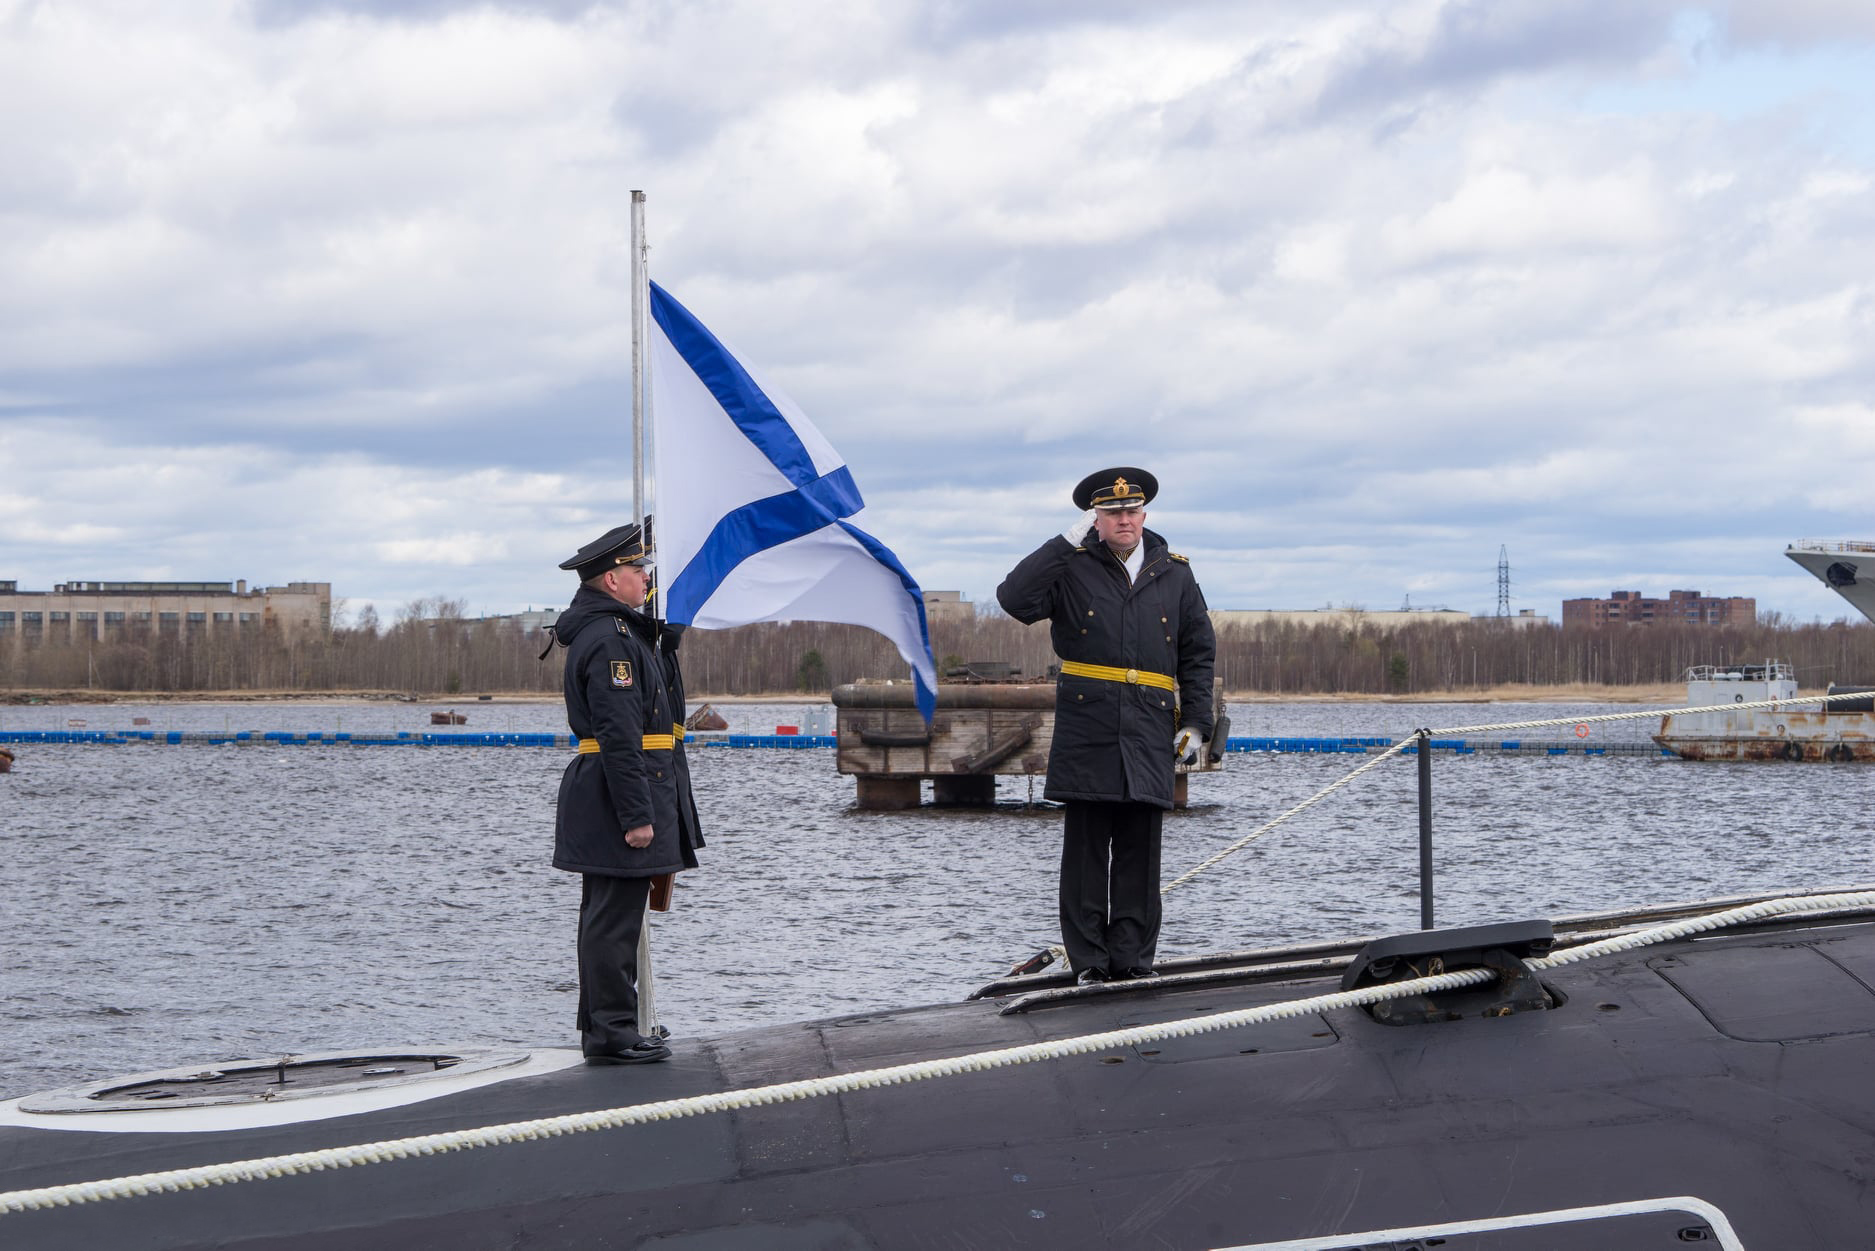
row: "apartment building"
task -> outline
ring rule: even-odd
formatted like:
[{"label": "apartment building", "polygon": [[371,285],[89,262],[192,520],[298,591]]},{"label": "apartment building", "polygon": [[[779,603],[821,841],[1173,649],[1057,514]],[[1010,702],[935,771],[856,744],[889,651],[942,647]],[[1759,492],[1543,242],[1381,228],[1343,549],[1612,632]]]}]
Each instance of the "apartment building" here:
[{"label": "apartment building", "polygon": [[1616,590],[1606,599],[1585,598],[1565,600],[1562,607],[1564,627],[1578,626],[1599,627],[1618,625],[1680,624],[1705,626],[1754,624],[1756,620],[1755,597],[1709,597],[1696,590],[1672,590],[1666,599],[1643,597],[1640,592]]}]

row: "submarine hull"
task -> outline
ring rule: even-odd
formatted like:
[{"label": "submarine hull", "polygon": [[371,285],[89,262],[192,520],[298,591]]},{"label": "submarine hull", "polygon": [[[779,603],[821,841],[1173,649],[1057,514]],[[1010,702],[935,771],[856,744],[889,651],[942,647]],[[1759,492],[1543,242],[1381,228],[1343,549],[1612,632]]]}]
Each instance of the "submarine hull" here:
[{"label": "submarine hull", "polygon": [[[1744,1247],[1835,1248],[1862,1244],[1875,1217],[1875,920],[1851,916],[1700,936],[1542,973],[1552,1009],[1398,1025],[1350,1008],[899,1086],[283,1178],[0,1215],[0,1238],[8,1247],[505,1248],[1239,1247],[1688,1196],[1717,1208]],[[79,1128],[89,1113],[11,1113],[0,1127],[0,1184],[14,1190],[582,1112],[969,1053],[1293,1000],[1333,989],[1353,947],[1296,959],[1293,952],[1084,994],[1044,978],[964,1003],[868,1014],[678,1044],[674,1061],[628,1068],[558,1067],[390,1108],[333,1117],[306,1099],[306,1120],[236,1130]],[[1448,1237],[1447,1247],[1668,1247],[1720,1238],[1699,1216],[1669,1204],[1653,1219],[1558,1224],[1542,1243],[1484,1234]]]}]

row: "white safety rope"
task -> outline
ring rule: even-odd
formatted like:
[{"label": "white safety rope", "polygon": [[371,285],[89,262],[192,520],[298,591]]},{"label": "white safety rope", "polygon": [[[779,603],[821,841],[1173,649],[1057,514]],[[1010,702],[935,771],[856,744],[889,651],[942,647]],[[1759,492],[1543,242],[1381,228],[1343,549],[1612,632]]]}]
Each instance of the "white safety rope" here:
[{"label": "white safety rope", "polygon": [[[1318,803],[1387,759],[1403,751],[1415,741],[1416,736],[1409,736],[1332,783],[1214,854],[1160,888],[1162,897],[1183,884],[1193,879],[1290,819]],[[1045,949],[1035,957],[1016,966],[1015,972],[1036,972],[1054,962],[1066,963],[1068,958],[1064,945],[1054,944]]]},{"label": "white safety rope", "polygon": [[1837,700],[1870,698],[1869,692],[1845,692],[1838,694],[1763,700],[1694,707],[1659,708],[1619,713],[1522,721],[1450,728],[1430,731],[1431,735],[1446,736],[1560,725],[1572,725],[1656,717],[1666,714],[1681,715],[1761,709],[1774,709],[1786,706],[1811,703],[1826,704]]},{"label": "white safety rope", "polygon": [[[1482,984],[1498,976],[1487,969],[1468,969],[1258,1007],[858,1072],[513,1123],[51,1187],[0,1193],[1,1214],[300,1174],[756,1107],[953,1076],[1197,1035]],[[1875,908],[1875,890],[1765,901],[1583,945],[1526,964],[1535,969],[1546,969],[1742,922],[1792,913],[1853,908]]]},{"label": "white safety rope", "polygon": [[[1650,709],[1619,713],[1498,723],[1431,730],[1427,731],[1429,738],[1561,725],[1575,725],[1657,717],[1667,713],[1675,715],[1746,710],[1859,698],[1868,698],[1868,692],[1850,692],[1838,694],[1682,708]],[[1294,806],[1161,887],[1162,896],[1199,875],[1252,842],[1348,784],[1383,761],[1414,746],[1419,738],[1417,732],[1403,738],[1369,761],[1304,801]],[[1059,959],[1065,959],[1065,949],[1057,947],[1048,949]]]},{"label": "white safety rope", "polygon": [[[1768,708],[1804,703],[1828,703],[1835,700],[1867,697],[1867,691],[1837,694],[1673,709],[1650,709],[1619,713],[1486,724],[1426,731],[1429,737],[1479,733],[1560,725],[1574,725],[1656,717],[1668,712],[1675,715]],[[1373,758],[1160,887],[1162,898],[1345,786],[1384,761],[1416,745],[1418,733],[1404,737]],[[1056,943],[1025,964],[1030,972],[1067,959],[1065,948]]]},{"label": "white safety rope", "polygon": [[1302,802],[1297,804],[1161,887],[1162,896],[1197,876],[1279,825],[1289,820],[1352,782],[1362,774],[1402,751],[1414,741],[1413,736],[1402,740]]},{"label": "white safety rope", "polygon": [[1787,897],[1762,901],[1696,917],[1688,918],[1654,927],[1565,949],[1549,956],[1525,961],[1533,969],[1546,970],[1711,931],[1723,927],[1803,912],[1846,910],[1875,907],[1875,891],[1854,891],[1820,895]]}]

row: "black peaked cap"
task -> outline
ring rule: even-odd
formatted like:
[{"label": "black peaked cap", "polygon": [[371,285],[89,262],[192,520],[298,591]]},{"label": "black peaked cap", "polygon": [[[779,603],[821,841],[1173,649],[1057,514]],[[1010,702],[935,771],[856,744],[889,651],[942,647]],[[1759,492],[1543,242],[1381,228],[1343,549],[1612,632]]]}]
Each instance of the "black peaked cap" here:
[{"label": "black peaked cap", "polygon": [[1101,470],[1087,476],[1074,489],[1072,499],[1076,508],[1082,509],[1106,507],[1143,507],[1156,495],[1158,488],[1157,478],[1143,469],[1123,466]]},{"label": "black peaked cap", "polygon": [[635,523],[614,528],[587,544],[557,567],[566,570],[576,571],[583,581],[621,564],[631,563],[644,559],[648,554],[644,544],[641,527]]}]

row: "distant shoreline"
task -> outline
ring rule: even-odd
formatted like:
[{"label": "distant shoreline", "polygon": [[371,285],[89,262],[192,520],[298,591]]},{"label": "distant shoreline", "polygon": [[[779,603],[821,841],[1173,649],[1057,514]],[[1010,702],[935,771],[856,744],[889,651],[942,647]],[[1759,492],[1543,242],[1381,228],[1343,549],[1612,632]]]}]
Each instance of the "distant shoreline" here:
[{"label": "distant shoreline", "polygon": [[[451,695],[371,690],[311,692],[303,691],[144,692],[81,690],[20,690],[0,691],[0,705],[77,704],[364,703],[404,702],[418,705],[465,709],[478,704],[559,704],[561,696],[545,692],[495,692]],[[1685,700],[1683,683],[1624,686],[1574,685],[1505,685],[1403,694],[1230,691],[1225,697],[1233,703],[1374,703],[1397,704],[1448,703],[1578,703],[1680,706]],[[831,702],[828,695],[790,691],[742,695],[695,695],[690,700],[692,708],[706,702],[727,705],[750,704],[823,704]]]}]

